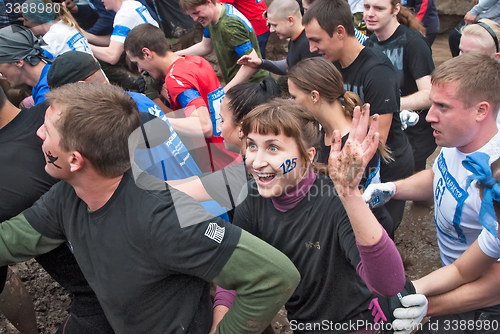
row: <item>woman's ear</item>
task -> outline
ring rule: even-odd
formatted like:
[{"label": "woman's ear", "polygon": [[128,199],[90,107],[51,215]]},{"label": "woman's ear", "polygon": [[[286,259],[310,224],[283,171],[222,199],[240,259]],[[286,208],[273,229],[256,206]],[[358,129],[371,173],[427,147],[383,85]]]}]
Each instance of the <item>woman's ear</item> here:
[{"label": "woman's ear", "polygon": [[313,103],[317,103],[319,100],[320,95],[318,91],[317,90],[313,90],[311,93],[311,98]]},{"label": "woman's ear", "polygon": [[314,159],[316,155],[316,149],[313,147],[311,147],[306,150],[308,157],[310,163],[313,163],[314,161]]}]

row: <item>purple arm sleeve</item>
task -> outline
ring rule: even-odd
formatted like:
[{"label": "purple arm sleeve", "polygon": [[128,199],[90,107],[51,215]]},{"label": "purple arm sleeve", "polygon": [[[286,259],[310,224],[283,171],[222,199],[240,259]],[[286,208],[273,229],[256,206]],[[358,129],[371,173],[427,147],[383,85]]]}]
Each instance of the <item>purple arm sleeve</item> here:
[{"label": "purple arm sleeve", "polygon": [[379,296],[389,298],[397,294],[403,289],[405,282],[405,272],[401,257],[394,243],[384,230],[381,238],[376,244],[367,246],[357,244],[361,260],[356,269],[358,273],[368,287],[371,292]]},{"label": "purple arm sleeve", "polygon": [[218,286],[217,286],[215,295],[214,300],[213,308],[214,306],[214,308],[219,305],[223,305],[229,308],[231,308],[232,303],[233,303],[236,296],[236,292],[233,290],[226,290]]}]

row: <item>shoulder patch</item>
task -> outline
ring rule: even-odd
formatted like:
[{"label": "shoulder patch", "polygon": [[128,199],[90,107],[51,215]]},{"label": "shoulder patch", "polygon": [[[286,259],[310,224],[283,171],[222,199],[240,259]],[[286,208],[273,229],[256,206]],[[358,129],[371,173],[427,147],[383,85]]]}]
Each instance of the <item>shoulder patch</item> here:
[{"label": "shoulder patch", "polygon": [[213,222],[208,225],[204,235],[220,244],[222,241],[224,237],[225,231],[225,227],[220,227],[217,223]]}]

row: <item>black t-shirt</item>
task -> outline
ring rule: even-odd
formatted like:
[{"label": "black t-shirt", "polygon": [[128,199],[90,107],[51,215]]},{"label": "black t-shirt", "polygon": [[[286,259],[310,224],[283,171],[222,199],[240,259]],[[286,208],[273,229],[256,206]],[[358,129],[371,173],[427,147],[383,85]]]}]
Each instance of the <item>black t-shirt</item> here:
[{"label": "black t-shirt", "polygon": [[382,164],[381,173],[382,182],[385,182],[394,177],[397,179],[406,177],[413,173],[413,159],[410,145],[407,137],[401,129],[401,122],[399,116],[400,101],[399,84],[397,74],[391,62],[382,52],[365,47],[361,51],[356,59],[347,68],[342,68],[339,62],[334,63],[341,73],[344,81],[344,88],[357,94],[361,99],[363,103],[370,103],[370,114],[376,114],[383,115],[389,113],[393,114],[392,121],[386,144],[390,149],[392,153],[392,157],[397,161],[411,161],[411,165],[406,163],[402,164],[396,163]]},{"label": "black t-shirt", "polygon": [[[209,282],[218,274],[232,254],[241,234],[241,229],[212,216],[190,197],[174,189],[167,189],[165,183],[157,179],[151,184],[139,178],[154,179],[142,173],[135,182],[130,169],[124,175],[115,192],[102,208],[90,212],[88,206],[76,194],[73,187],[65,182],[58,183],[29,209],[24,212],[26,218],[37,231],[48,237],[68,240],[72,247],[76,258],[90,285],[94,289],[109,321],[117,333],[208,333],[212,322],[212,305],[209,292]],[[147,190],[137,187],[136,182],[142,186],[157,190]]]},{"label": "black t-shirt", "polygon": [[432,52],[430,47],[422,34],[417,31],[400,24],[392,36],[386,40],[379,42],[375,34],[370,36],[364,45],[383,52],[390,60],[394,66],[398,75],[399,81],[399,85],[402,97],[410,95],[418,91],[416,80],[427,75],[431,74],[435,67],[432,57]]},{"label": "black t-shirt", "polygon": [[[386,54],[394,66],[399,77],[401,96],[407,96],[419,91],[415,80],[431,74],[435,67],[432,57],[432,52],[430,47],[422,34],[403,25],[399,25],[393,35],[384,41],[380,42],[374,33],[365,43],[365,46],[378,50]],[[414,126],[408,127],[405,131],[413,148],[415,151],[414,156],[416,160],[426,159],[435,149],[436,145],[435,140],[432,134],[433,131],[430,124],[425,119],[429,109],[420,111],[419,122]]]},{"label": "black t-shirt", "polygon": [[[43,103],[28,109],[22,109],[16,117],[0,130],[0,183],[0,222],[12,218],[28,208],[54,185],[58,181],[47,174],[45,170],[46,160],[42,150],[42,140],[36,135],[36,131],[43,123],[47,105]],[[65,243],[54,250],[35,258],[53,278],[73,295],[73,300],[71,312],[80,317],[101,315],[100,319],[94,318],[100,325],[99,330],[91,325],[84,329],[89,333],[109,333],[113,331],[107,322],[103,312],[95,295],[85,279],[74,257]]]},{"label": "black t-shirt", "polygon": [[299,62],[304,59],[312,57],[319,57],[319,52],[310,53],[310,47],[309,42],[305,33],[305,28],[299,35],[295,40],[290,39],[288,46],[287,65],[289,70],[290,69]]},{"label": "black t-shirt", "polygon": [[265,241],[287,255],[301,274],[301,281],[292,296],[285,305],[288,312],[288,318],[300,322],[320,322],[325,319],[336,323],[347,320],[367,309],[372,295],[356,271],[356,267],[360,261],[359,254],[350,222],[343,206],[335,191],[332,181],[322,174],[318,174],[317,178],[306,196],[293,208],[285,212],[280,212],[274,207],[270,198],[263,198],[258,194],[257,185],[253,179],[248,182],[248,195],[236,209],[234,220],[234,224]]},{"label": "black t-shirt", "polygon": [[39,104],[30,109],[22,109],[14,119],[0,130],[0,175],[3,175],[0,179],[0,222],[10,219],[29,207],[58,181],[50,176],[45,171],[46,160],[41,148],[43,141],[35,134],[44,121],[47,104]]}]

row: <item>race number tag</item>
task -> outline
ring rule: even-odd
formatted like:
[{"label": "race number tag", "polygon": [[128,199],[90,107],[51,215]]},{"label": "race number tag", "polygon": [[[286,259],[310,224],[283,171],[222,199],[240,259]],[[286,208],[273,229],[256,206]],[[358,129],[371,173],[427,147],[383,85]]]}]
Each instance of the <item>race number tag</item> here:
[{"label": "race number tag", "polygon": [[213,136],[215,137],[220,135],[222,133],[218,131],[219,125],[221,119],[220,114],[220,107],[223,97],[224,99],[225,93],[222,88],[218,88],[218,89],[208,94],[208,99],[210,114],[213,130]]}]

